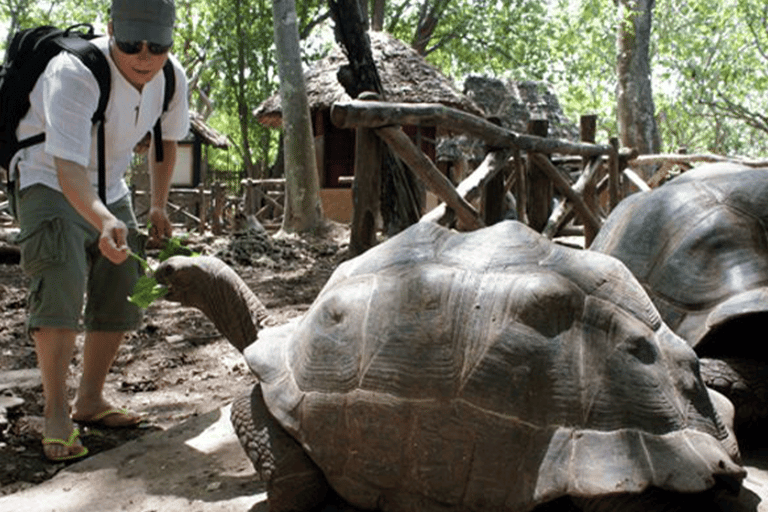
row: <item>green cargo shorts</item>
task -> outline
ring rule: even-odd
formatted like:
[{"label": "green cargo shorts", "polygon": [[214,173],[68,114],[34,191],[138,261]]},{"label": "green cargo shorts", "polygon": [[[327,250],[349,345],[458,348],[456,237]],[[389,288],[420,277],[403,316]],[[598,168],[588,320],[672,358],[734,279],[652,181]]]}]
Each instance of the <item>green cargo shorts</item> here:
[{"label": "green cargo shorts", "polygon": [[[21,249],[21,267],[31,279],[29,287],[27,329],[32,330],[41,327],[48,327],[95,331],[126,331],[138,328],[142,319],[141,310],[127,300],[142,271],[137,261],[130,258],[120,265],[115,265],[102,256],[98,248],[99,232],[80,216],[61,193],[42,185],[34,185],[20,191],[18,198],[18,212],[20,231],[17,241]],[[107,207],[113,214],[125,223],[129,230],[128,243],[132,251],[143,255],[143,243],[137,229],[137,222],[128,195]]]}]

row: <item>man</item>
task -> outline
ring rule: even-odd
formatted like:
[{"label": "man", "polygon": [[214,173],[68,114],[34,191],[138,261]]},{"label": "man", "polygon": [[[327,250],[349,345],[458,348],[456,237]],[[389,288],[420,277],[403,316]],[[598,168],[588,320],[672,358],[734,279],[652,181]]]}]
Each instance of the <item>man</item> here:
[{"label": "man", "polygon": [[[19,139],[45,131],[45,142],[20,151],[11,162],[19,183],[18,208],[23,269],[30,277],[28,330],[34,342],[42,377],[45,406],[44,455],[55,462],[85,456],[88,450],[80,443],[75,422],[90,422],[112,427],[131,426],[140,422],[140,415],[116,408],[102,396],[105,379],[126,332],[138,328],[142,313],[127,300],[140,272],[137,262],[128,258],[130,251],[141,252],[137,224],[124,178],[134,147],[144,138],[162,112],[165,80],[161,71],[167,59],[173,60],[176,79],[175,94],[162,119],[163,147],[165,158],[159,163],[150,155],[151,183],[150,236],[160,239],[171,235],[171,225],[165,210],[176,153],[176,141],[186,136],[189,127],[186,78],[180,64],[168,54],[173,42],[175,8],[173,0],[113,0],[108,35],[92,41],[107,57],[111,72],[111,90],[105,116],[106,150],[106,202],[102,202],[97,195],[97,142],[91,119],[99,97],[98,83],[92,73],[76,58],[65,52],[52,59],[30,95],[31,109],[18,128]],[[85,301],[83,324],[86,332],[83,354],[83,371],[71,411],[67,396],[66,382]]]}]

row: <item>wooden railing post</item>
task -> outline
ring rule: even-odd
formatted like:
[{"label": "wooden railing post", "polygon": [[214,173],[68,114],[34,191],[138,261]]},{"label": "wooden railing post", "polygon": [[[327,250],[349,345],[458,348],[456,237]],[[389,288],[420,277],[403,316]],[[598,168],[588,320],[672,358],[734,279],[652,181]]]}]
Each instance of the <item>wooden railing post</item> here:
[{"label": "wooden railing post", "polygon": [[[530,227],[540,233],[545,227],[550,214],[551,207],[551,203],[553,196],[553,186],[551,181],[544,173],[539,170],[530,157],[532,153],[529,152],[527,176],[529,198],[528,201],[528,210],[527,214]],[[546,138],[548,130],[548,120],[544,119],[531,119],[528,124],[528,134]]]},{"label": "wooden railing post", "polygon": [[350,234],[349,250],[351,255],[355,256],[361,254],[376,244],[377,219],[380,215],[381,205],[380,199],[381,190],[382,142],[371,128],[357,127],[356,132],[354,172],[354,180],[352,188],[353,212]]},{"label": "wooden railing post", "polygon": [[224,187],[223,183],[217,181],[213,185],[212,199],[213,203],[213,207],[212,230],[214,234],[219,235],[222,233],[223,223],[223,216],[226,199],[225,187]]},{"label": "wooden railing post", "polygon": [[[583,115],[580,119],[580,138],[581,142],[594,143],[596,139],[596,128],[597,116],[593,114],[591,115]],[[595,179],[588,180],[584,185],[582,196],[588,208],[597,215],[599,211],[599,203],[597,198],[596,181],[600,177],[595,175]],[[597,232],[592,224],[588,223],[584,223],[584,227],[585,247],[589,247]],[[582,157],[583,161],[582,174],[587,172],[592,159],[587,157]]]},{"label": "wooden railing post", "polygon": [[609,203],[611,211],[617,206],[621,199],[620,195],[621,185],[621,175],[619,157],[619,139],[614,137],[610,139],[610,144],[612,148],[610,155],[609,176]]},{"label": "wooden railing post", "polygon": [[517,204],[517,219],[521,222],[528,224],[527,210],[528,198],[528,183],[526,169],[523,164],[522,153],[518,148],[514,148],[512,157],[514,165],[514,172],[516,176],[515,185],[515,196]]},{"label": "wooden railing post", "polygon": [[208,223],[208,205],[207,196],[206,192],[205,185],[201,183],[197,187],[197,191],[198,197],[197,202],[199,206],[199,220],[198,229],[200,233],[205,232],[207,221]]}]

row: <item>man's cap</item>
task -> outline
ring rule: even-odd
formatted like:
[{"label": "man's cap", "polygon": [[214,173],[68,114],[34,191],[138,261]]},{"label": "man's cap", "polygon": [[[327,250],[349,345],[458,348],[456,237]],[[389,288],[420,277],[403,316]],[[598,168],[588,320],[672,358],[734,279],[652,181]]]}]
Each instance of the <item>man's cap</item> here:
[{"label": "man's cap", "polygon": [[119,41],[145,41],[162,45],[171,45],[173,41],[173,31],[175,20],[175,9],[174,0],[112,0],[111,16],[114,36]]}]

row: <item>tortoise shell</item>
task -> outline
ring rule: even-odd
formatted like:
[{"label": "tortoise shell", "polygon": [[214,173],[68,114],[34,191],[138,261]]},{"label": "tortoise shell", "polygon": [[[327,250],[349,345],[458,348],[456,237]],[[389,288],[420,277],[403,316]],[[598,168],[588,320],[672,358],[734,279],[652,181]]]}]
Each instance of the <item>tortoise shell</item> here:
[{"label": "tortoise shell", "polygon": [[635,194],[622,201],[609,217],[590,248],[613,256],[623,261],[645,288],[667,324],[702,353],[700,344],[712,331],[735,318],[768,312],[768,169],[749,168],[731,164],[710,164],[701,166],[678,177],[653,191]]},{"label": "tortoise shell", "polygon": [[343,265],[339,266],[304,317],[294,323],[262,331],[244,355],[259,378],[268,409],[301,444],[343,499],[360,508],[387,510],[525,510],[564,495],[591,497],[608,493],[637,492],[653,487],[693,493],[711,487],[718,475],[744,477],[723,446],[729,439],[696,372],[697,359],[691,347],[669,330],[638,283],[619,261],[602,254],[559,247],[518,222],[508,221],[475,232],[459,234],[430,223],[420,223]]}]

